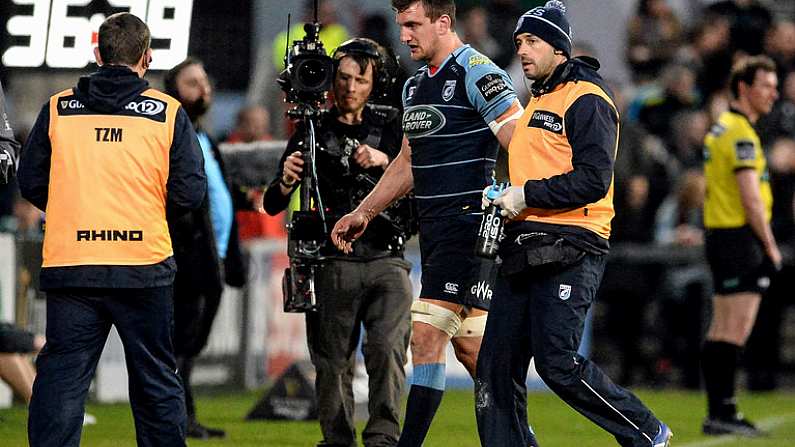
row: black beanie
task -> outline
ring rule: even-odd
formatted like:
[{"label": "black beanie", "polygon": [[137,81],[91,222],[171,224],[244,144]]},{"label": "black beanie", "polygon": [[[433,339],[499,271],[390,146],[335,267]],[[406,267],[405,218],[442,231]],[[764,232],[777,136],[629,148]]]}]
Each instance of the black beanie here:
[{"label": "black beanie", "polygon": [[513,35],[514,39],[520,34],[525,33],[533,34],[546,42],[555,48],[564,52],[567,58],[571,58],[572,45],[571,28],[565,16],[566,7],[562,2],[555,0],[547,1],[546,6],[534,8],[528,11],[520,17]]}]

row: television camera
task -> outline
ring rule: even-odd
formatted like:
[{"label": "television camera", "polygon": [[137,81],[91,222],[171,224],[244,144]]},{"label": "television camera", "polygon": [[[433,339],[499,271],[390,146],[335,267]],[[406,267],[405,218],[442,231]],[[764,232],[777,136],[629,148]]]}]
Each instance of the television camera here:
[{"label": "television camera", "polygon": [[[328,233],[334,222],[329,221],[319,189],[317,162],[318,151],[323,151],[334,159],[344,175],[356,185],[351,196],[352,205],[358,204],[379,180],[352,163],[353,152],[359,145],[358,141],[349,138],[344,144],[331,147],[318,139],[318,124],[325,111],[324,107],[334,79],[334,60],[328,56],[319,37],[321,26],[317,20],[317,0],[315,4],[315,21],[304,25],[306,36],[301,40],[296,40],[285,54],[285,69],[279,76],[277,82],[286,95],[286,101],[295,105],[287,114],[291,119],[301,122],[306,134],[301,148],[305,168],[300,187],[300,210],[293,212],[288,229],[288,255],[291,263],[283,278],[284,312],[305,312],[316,310],[315,274],[322,266],[324,259],[321,249],[329,244]],[[381,225],[386,221],[395,231],[395,240],[388,241],[388,245],[402,248],[406,240],[417,231],[413,210],[413,200],[402,199],[380,214]],[[396,77],[385,70],[378,74],[378,95],[385,96]],[[386,58],[392,55],[383,55],[373,48],[375,57]],[[390,66],[397,67],[396,59]],[[391,108],[373,105],[377,108]]]}]

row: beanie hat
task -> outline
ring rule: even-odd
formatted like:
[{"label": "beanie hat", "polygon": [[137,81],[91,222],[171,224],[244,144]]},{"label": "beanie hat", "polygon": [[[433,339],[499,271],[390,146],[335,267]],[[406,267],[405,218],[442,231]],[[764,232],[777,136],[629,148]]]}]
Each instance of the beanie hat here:
[{"label": "beanie hat", "polygon": [[562,1],[552,0],[546,3],[543,7],[537,7],[528,11],[520,17],[513,35],[514,39],[520,34],[525,33],[529,33],[538,37],[557,49],[563,51],[567,58],[571,58],[572,45],[571,28],[568,21],[565,16],[566,8]]}]

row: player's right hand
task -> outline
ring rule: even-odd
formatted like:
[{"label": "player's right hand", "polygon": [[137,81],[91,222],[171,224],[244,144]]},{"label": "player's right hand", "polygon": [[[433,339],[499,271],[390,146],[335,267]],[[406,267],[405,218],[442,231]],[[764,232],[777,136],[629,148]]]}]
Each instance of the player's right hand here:
[{"label": "player's right hand", "polygon": [[331,240],[337,248],[347,254],[352,253],[352,243],[362,235],[366,228],[369,222],[365,212],[354,211],[343,216],[335,225],[331,233]]},{"label": "player's right hand", "polygon": [[285,159],[282,177],[282,182],[291,185],[301,180],[304,162],[301,156],[301,151],[295,151]]}]

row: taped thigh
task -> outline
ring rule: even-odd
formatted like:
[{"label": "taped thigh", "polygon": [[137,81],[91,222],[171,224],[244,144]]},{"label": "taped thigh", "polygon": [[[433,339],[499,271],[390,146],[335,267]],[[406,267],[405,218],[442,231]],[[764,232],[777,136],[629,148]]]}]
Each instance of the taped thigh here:
[{"label": "taped thigh", "polygon": [[482,337],[484,333],[488,314],[487,314],[465,318],[460,327],[453,337]]},{"label": "taped thigh", "polygon": [[411,307],[412,322],[420,322],[428,324],[444,332],[450,337],[454,336],[459,330],[462,324],[461,318],[454,312],[438,305],[419,300],[415,300]]}]

